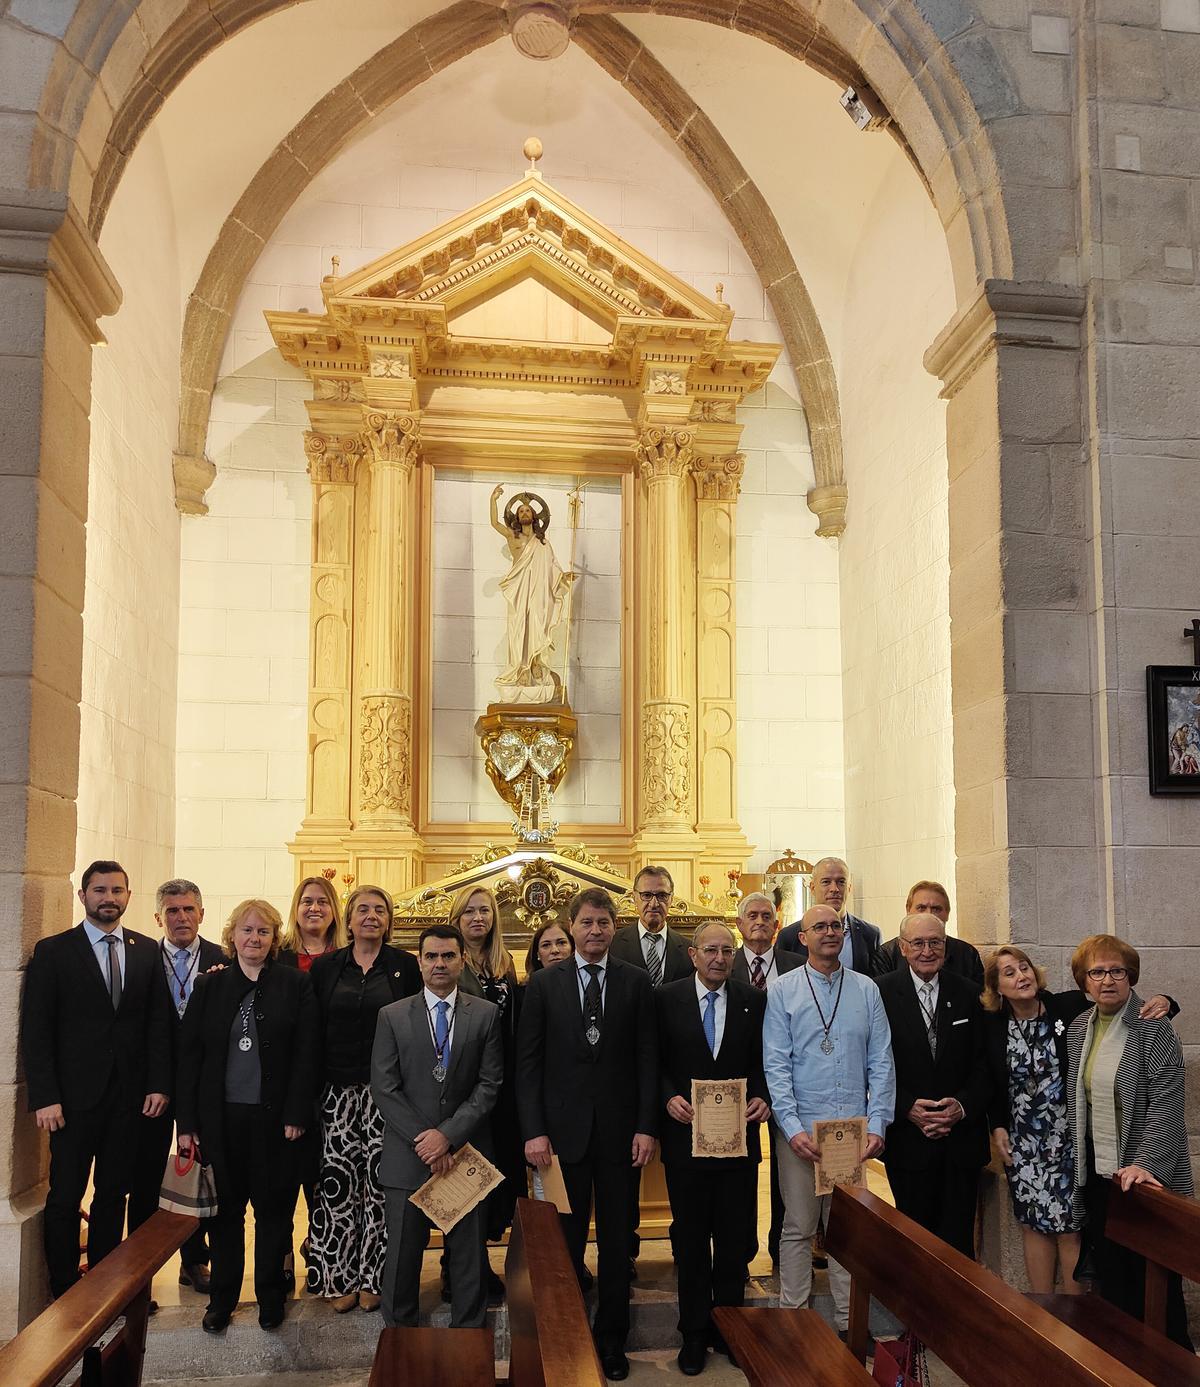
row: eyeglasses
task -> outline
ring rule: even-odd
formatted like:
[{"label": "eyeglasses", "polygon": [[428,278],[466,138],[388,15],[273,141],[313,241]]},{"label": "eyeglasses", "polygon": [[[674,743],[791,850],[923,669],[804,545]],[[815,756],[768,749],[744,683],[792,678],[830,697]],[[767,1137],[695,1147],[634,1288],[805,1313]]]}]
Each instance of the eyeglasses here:
[{"label": "eyeglasses", "polygon": [[821,923],[810,926],[803,932],[807,933],[820,935],[829,934],[842,934],[845,930],[844,924],[838,922],[834,923]]},{"label": "eyeglasses", "polygon": [[736,952],[734,947],[728,945],[724,946],[709,945],[700,947],[698,952],[706,957],[711,958],[718,956],[733,958]]},{"label": "eyeglasses", "polygon": [[940,953],[944,951],[946,946],[944,939],[933,939],[911,940],[905,940],[900,941],[913,951],[920,952],[927,951],[935,953]]},{"label": "eyeglasses", "polygon": [[1088,969],[1086,975],[1090,980],[1099,982],[1108,977],[1115,981],[1124,980],[1128,974],[1127,968],[1121,966],[1107,967],[1096,967]]},{"label": "eyeglasses", "polygon": [[671,898],[672,893],[668,891],[654,892],[637,891],[637,895],[642,902],[647,903],[654,901],[664,905],[668,903]]}]

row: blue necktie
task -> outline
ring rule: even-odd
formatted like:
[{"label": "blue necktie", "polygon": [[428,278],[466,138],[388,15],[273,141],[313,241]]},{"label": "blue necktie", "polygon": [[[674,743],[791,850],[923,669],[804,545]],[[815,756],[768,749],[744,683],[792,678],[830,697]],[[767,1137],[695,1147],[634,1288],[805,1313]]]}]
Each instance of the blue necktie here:
[{"label": "blue necktie", "polygon": [[448,1068],[450,1055],[449,1040],[449,1034],[447,1018],[448,1004],[444,999],[436,1004],[437,1016],[435,1024],[435,1042],[441,1064]]},{"label": "blue necktie", "polygon": [[703,1018],[703,1029],[711,1052],[715,1059],[716,1047],[715,1003],[719,994],[715,991],[710,990],[705,995],[706,1009]]}]

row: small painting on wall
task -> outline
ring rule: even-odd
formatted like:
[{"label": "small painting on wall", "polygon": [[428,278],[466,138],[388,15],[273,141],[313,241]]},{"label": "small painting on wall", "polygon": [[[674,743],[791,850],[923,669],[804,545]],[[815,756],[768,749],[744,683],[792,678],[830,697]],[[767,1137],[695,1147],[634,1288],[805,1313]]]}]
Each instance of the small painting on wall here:
[{"label": "small painting on wall", "polygon": [[1151,795],[1200,795],[1200,666],[1147,666],[1147,693],[1149,749],[1149,787]]}]

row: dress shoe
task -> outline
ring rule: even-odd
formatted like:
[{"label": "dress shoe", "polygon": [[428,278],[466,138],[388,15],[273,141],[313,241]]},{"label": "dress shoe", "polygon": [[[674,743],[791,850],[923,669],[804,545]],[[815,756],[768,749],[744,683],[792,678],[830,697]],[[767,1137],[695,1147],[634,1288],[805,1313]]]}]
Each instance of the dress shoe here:
[{"label": "dress shoe", "polygon": [[198,1292],[207,1294],[210,1289],[210,1275],[209,1268],[202,1264],[186,1264],[181,1266],[178,1281],[180,1286],[190,1286]]},{"label": "dress shoe", "polygon": [[622,1349],[608,1349],[600,1351],[601,1366],[606,1379],[616,1381],[624,1380],[629,1377],[630,1367],[628,1359]]},{"label": "dress shoe", "polygon": [[345,1295],[329,1298],[329,1305],[339,1314],[344,1314],[354,1309],[359,1304],[359,1296],[356,1291]]},{"label": "dress shoe", "polygon": [[205,1312],[202,1321],[202,1327],[204,1331],[213,1334],[219,1334],[224,1332],[230,1322],[231,1314],[227,1311],[210,1308]]},{"label": "dress shoe", "polygon": [[707,1365],[707,1344],[702,1336],[686,1336],[677,1357],[677,1363],[680,1370],[685,1376],[695,1376],[700,1374]]},{"label": "dress shoe", "polygon": [[360,1308],[366,1312],[372,1312],[378,1310],[381,1304],[381,1298],[380,1294],[360,1291],[358,1295],[358,1303]]},{"label": "dress shoe", "polygon": [[258,1320],[260,1328],[264,1330],[274,1330],[281,1326],[285,1318],[284,1305],[263,1306],[259,1308]]},{"label": "dress shoe", "polygon": [[505,1300],[505,1289],[503,1281],[494,1271],[489,1268],[486,1277],[486,1289],[487,1305],[492,1306],[498,1306]]}]

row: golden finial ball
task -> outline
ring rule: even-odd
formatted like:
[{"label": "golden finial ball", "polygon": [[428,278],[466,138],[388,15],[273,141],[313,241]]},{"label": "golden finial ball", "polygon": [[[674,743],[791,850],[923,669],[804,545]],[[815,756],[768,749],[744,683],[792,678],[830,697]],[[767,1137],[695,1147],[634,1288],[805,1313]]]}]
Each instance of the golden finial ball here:
[{"label": "golden finial ball", "polygon": [[543,145],[541,140],[537,137],[530,137],[525,142],[523,146],[523,155],[533,163],[536,163],[543,155]]}]

